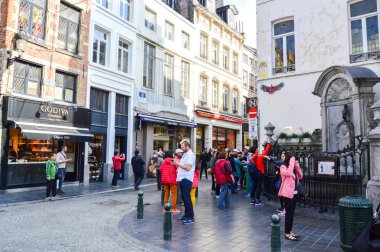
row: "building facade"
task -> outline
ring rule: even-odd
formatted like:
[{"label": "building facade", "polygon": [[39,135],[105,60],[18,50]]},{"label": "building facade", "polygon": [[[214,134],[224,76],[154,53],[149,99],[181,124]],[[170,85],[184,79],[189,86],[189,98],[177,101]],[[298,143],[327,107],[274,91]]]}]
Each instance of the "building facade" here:
[{"label": "building facade", "polygon": [[[321,108],[321,98],[316,90],[317,83],[327,76],[336,76],[333,83],[337,87],[330,92],[337,95],[330,102],[341,102],[335,104],[336,109],[328,112],[341,120],[342,107],[337,105],[343,103],[345,94],[348,89],[347,82],[353,82],[353,76],[357,76],[357,73],[351,74],[349,79],[343,78],[342,67],[359,67],[369,69],[363,72],[371,73],[359,77],[367,77],[380,76],[379,20],[380,0],[344,1],[294,1],[276,0],[272,1],[260,0],[257,3],[258,52],[259,76],[258,90],[261,128],[270,122],[276,127],[275,132],[276,136],[282,132],[293,133],[312,132],[316,129],[321,129],[327,109]],[[375,101],[380,99],[379,84],[374,86]],[[370,98],[368,104],[361,105],[369,108],[374,101]],[[322,74],[329,69],[333,70],[330,75]],[[265,132],[261,131],[259,138],[263,139]],[[353,109],[349,104],[349,110],[352,115]],[[368,126],[357,126],[363,130]],[[328,128],[323,128],[322,133],[327,132]]]},{"label": "building facade", "polygon": [[129,0],[113,1],[104,1],[94,0],[92,4],[92,12],[89,30],[90,34],[88,42],[90,47],[88,74],[87,107],[92,110],[91,133],[95,136],[86,147],[86,181],[93,182],[110,182],[113,175],[110,171],[112,164],[112,157],[115,151],[126,154],[126,160],[123,164],[120,179],[132,176],[130,162],[134,149],[132,145],[133,139],[133,106],[137,52],[136,47],[136,25],[139,20],[136,10],[140,1]]},{"label": "building facade", "polygon": [[89,1],[44,1],[16,0],[15,1],[1,1],[0,62],[0,84],[2,107],[2,116],[0,144],[3,151],[1,154],[0,189],[4,189],[45,185],[45,161],[63,145],[68,147],[67,157],[74,159],[72,163],[67,164],[66,182],[83,183],[85,179],[84,165],[85,159],[84,154],[85,142],[93,138],[89,130],[91,119],[91,112],[85,108],[86,103],[87,87],[88,27],[91,10]]}]

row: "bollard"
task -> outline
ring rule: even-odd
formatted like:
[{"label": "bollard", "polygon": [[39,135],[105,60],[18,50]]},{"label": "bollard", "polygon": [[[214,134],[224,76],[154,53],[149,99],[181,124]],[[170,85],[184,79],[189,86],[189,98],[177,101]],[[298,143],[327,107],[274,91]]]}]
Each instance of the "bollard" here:
[{"label": "bollard", "polygon": [[166,205],[165,203],[165,208],[164,225],[164,240],[171,240],[172,238],[172,227],[171,210],[171,205],[172,204],[168,203]]},{"label": "bollard", "polygon": [[272,225],[271,236],[271,251],[274,252],[279,252],[281,251],[281,247],[280,228],[280,218],[277,214],[273,214],[271,220],[272,222],[271,227]]},{"label": "bollard", "polygon": [[138,198],[137,213],[137,219],[143,219],[143,213],[144,209],[143,202],[143,193],[141,190],[138,194]]}]

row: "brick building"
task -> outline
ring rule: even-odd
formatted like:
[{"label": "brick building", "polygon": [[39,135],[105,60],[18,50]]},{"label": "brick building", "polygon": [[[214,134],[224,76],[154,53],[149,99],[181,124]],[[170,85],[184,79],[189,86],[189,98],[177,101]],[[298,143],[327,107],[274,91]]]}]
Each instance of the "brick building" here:
[{"label": "brick building", "polygon": [[44,163],[51,153],[57,151],[62,144],[68,146],[67,156],[73,159],[72,163],[67,164],[66,181],[83,182],[84,150],[84,142],[92,138],[89,130],[91,119],[91,112],[83,107],[86,105],[87,83],[88,49],[88,37],[91,0],[83,1],[67,0],[63,1],[55,0],[8,0],[1,1],[0,60],[0,84],[2,108],[2,118],[0,143],[3,151],[1,155],[0,189],[41,185],[45,182]]}]

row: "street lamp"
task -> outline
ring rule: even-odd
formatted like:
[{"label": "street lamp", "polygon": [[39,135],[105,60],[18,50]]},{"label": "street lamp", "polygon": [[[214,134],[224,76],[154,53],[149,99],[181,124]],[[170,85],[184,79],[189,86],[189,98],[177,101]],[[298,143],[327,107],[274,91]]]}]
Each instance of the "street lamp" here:
[{"label": "street lamp", "polygon": [[23,53],[24,53],[24,49],[26,45],[28,37],[26,32],[24,30],[20,30],[19,33],[16,34],[14,38],[15,42],[13,45],[14,48],[14,45],[16,50],[8,50],[7,52],[9,56],[8,55],[7,64],[7,69],[13,64],[15,60],[21,57],[22,57]]},{"label": "street lamp", "polygon": [[272,141],[272,136],[274,135],[273,131],[274,132],[275,127],[269,122],[267,126],[264,127],[264,128],[266,131],[266,136],[267,136],[269,141]]}]

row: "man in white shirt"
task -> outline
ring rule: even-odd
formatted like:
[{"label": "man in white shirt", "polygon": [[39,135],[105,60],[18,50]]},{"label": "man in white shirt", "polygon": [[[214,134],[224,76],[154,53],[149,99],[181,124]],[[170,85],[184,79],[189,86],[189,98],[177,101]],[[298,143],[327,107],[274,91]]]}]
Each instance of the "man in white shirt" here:
[{"label": "man in white shirt", "polygon": [[177,180],[179,184],[180,189],[185,209],[185,215],[180,218],[183,222],[183,224],[190,224],[194,222],[194,215],[193,206],[191,200],[190,193],[194,177],[195,167],[196,161],[196,157],[190,148],[190,142],[187,138],[181,141],[181,149],[185,152],[181,159],[180,164],[174,160],[171,161],[172,164],[178,167]]},{"label": "man in white shirt", "polygon": [[61,195],[65,192],[62,191],[62,185],[65,177],[66,171],[66,163],[72,161],[72,159],[68,159],[66,155],[67,150],[67,146],[63,146],[62,145],[61,150],[58,154],[57,152],[57,157],[56,161],[58,168],[58,173],[57,173],[59,181],[59,187],[57,192],[60,196]]}]

